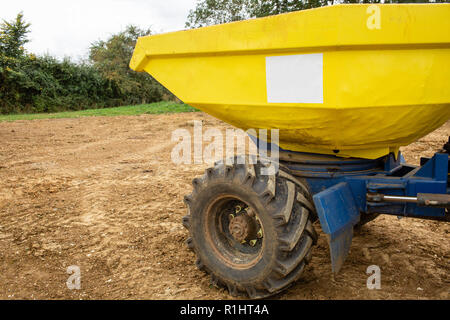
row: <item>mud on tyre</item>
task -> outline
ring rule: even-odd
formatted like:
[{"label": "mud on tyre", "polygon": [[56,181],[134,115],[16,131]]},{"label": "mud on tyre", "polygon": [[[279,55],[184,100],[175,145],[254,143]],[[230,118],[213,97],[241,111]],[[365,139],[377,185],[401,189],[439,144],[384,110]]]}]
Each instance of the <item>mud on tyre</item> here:
[{"label": "mud on tyre", "polygon": [[277,293],[285,289],[299,279],[305,267],[311,261],[311,250],[317,239],[317,235],[312,224],[315,219],[315,211],[306,185],[289,174],[286,169],[280,168],[276,174],[270,175],[261,174],[264,164],[259,161],[253,165],[246,159],[236,157],[233,165],[227,165],[221,162],[206,170],[204,175],[193,180],[193,192],[184,199],[188,209],[188,215],[183,218],[183,224],[189,231],[190,236],[187,241],[188,247],[194,251],[197,257],[196,266],[210,275],[212,284],[226,287],[231,295],[247,294],[252,299],[263,298]]}]

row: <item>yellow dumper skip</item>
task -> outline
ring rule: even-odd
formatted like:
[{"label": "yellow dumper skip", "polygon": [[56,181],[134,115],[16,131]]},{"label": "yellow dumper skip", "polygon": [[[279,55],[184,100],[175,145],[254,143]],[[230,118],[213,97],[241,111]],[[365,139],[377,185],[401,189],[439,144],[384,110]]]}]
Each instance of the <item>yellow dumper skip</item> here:
[{"label": "yellow dumper skip", "polygon": [[196,29],[139,38],[130,66],[134,70],[147,72],[186,103],[237,127],[244,129],[280,129],[280,147],[288,150],[374,159],[396,151],[400,146],[407,145],[437,128],[450,118],[450,4],[410,4],[406,5],[339,5]]}]

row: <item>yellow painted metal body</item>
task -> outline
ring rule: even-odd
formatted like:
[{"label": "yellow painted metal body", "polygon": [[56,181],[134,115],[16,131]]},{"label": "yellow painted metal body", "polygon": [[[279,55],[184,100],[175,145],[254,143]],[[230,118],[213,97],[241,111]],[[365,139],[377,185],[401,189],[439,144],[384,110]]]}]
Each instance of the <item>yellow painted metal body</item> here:
[{"label": "yellow painted metal body", "polygon": [[[338,5],[196,29],[139,38],[130,66],[137,71],[146,71],[183,101],[230,124],[243,129],[276,128],[280,129],[280,146],[287,150],[327,154],[335,154],[346,157],[376,158],[397,150],[400,146],[409,144],[437,128],[450,118],[450,4],[410,4],[406,5]],[[267,57],[313,54],[322,53],[323,65],[323,101],[311,103],[268,102]]]}]

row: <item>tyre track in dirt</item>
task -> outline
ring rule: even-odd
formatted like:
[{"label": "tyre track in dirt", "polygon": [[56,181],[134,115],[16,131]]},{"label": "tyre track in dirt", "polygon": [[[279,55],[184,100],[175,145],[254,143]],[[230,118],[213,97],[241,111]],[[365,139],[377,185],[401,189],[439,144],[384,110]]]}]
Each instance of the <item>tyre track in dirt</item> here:
[{"label": "tyre track in dirt", "polygon": [[[179,127],[193,131],[189,120],[203,120],[204,128],[215,127],[222,129],[230,127],[217,120],[201,113],[166,115],[147,115],[130,117],[101,117],[23,121],[0,123],[0,135],[2,142],[0,149],[0,299],[230,299],[225,291],[210,286],[208,277],[194,267],[194,256],[184,245],[188,233],[179,223],[186,210],[182,197],[191,191],[191,179],[202,174],[207,165],[174,165],[169,157],[175,143],[171,142],[171,132]],[[449,299],[449,224],[421,220],[401,219],[386,216],[369,223],[355,237],[350,254],[341,273],[333,277],[330,273],[329,255],[325,237],[321,233],[318,245],[313,252],[313,259],[300,281],[276,299]],[[450,133],[450,121],[447,124],[418,142],[404,149],[407,160],[417,163],[420,155],[430,155],[440,147]],[[366,267],[372,264],[378,264],[382,270],[382,290],[370,291],[366,288]],[[82,290],[68,290],[65,283],[68,277],[65,269],[71,265],[80,265],[82,276]]]}]

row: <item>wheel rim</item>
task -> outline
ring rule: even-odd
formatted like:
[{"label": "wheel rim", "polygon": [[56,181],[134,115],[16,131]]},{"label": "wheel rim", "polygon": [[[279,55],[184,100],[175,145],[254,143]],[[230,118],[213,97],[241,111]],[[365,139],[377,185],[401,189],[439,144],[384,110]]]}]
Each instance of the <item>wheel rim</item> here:
[{"label": "wheel rim", "polygon": [[236,269],[247,269],[252,267],[260,261],[264,248],[264,231],[257,212],[254,208],[235,195],[222,195],[216,199],[207,206],[205,215],[206,221],[206,239],[218,258],[227,266]]}]

